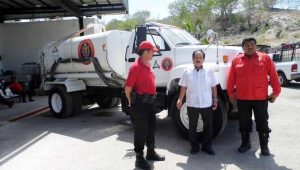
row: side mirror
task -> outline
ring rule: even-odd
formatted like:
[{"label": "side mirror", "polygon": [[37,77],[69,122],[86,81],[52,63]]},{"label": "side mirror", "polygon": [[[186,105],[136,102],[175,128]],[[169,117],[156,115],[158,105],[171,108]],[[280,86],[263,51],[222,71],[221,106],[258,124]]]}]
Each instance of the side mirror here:
[{"label": "side mirror", "polygon": [[272,60],[275,62],[280,62],[280,54],[273,54]]},{"label": "side mirror", "polygon": [[207,32],[207,40],[210,44],[214,42],[217,38],[217,33],[215,32],[211,29],[210,28]]}]

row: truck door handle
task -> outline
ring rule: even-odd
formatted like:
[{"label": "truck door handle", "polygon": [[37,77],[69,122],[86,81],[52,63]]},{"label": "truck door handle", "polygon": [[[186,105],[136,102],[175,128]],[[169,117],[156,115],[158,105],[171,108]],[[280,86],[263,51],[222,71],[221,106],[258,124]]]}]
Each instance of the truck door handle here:
[{"label": "truck door handle", "polygon": [[135,58],[130,58],[129,57],[128,62],[135,62]]},{"label": "truck door handle", "polygon": [[130,45],[126,46],[125,56],[125,60],[127,63],[127,53],[129,46]]}]

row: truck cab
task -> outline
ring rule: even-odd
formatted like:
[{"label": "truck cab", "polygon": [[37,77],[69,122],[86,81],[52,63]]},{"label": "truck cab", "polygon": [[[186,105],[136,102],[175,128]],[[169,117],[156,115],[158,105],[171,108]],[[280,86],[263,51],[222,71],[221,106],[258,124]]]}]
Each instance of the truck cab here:
[{"label": "truck cab", "polygon": [[188,65],[192,65],[192,54],[194,50],[202,49],[206,53],[206,57],[204,65],[206,65],[206,67],[213,68],[219,81],[223,90],[226,90],[226,77],[224,78],[223,74],[220,75],[219,73],[225,70],[217,70],[222,68],[220,67],[226,67],[225,73],[227,69],[231,62],[234,57],[238,54],[242,52],[241,47],[228,46],[206,45],[201,45],[199,41],[189,33],[181,29],[174,26],[156,23],[149,23],[144,26],[140,26],[136,28],[136,33],[132,35],[129,41],[131,43],[127,46],[125,59],[126,65],[126,72],[127,74],[131,65],[139,56],[137,55],[138,45],[140,42],[145,40],[150,41],[157,46],[160,50],[154,54],[151,64],[155,72],[156,78],[157,87],[165,87],[169,88],[171,81],[177,78],[180,78],[183,71]]},{"label": "truck cab", "polygon": [[278,50],[272,55],[271,56],[274,63],[276,67],[281,86],[285,87],[289,85],[290,81],[294,80],[299,82],[300,80],[300,69],[299,71],[300,63],[300,42],[296,42],[298,43],[286,44],[282,44],[282,47]]}]

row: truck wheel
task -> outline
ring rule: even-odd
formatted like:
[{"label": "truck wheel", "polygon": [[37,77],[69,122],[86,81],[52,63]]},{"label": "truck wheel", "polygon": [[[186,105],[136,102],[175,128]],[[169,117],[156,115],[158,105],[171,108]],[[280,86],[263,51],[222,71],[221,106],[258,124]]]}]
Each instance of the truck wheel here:
[{"label": "truck wheel", "polygon": [[100,107],[104,109],[111,108],[116,106],[120,104],[120,99],[117,97],[107,97],[105,98],[97,98],[96,102],[99,106]]},{"label": "truck wheel", "polygon": [[[185,98],[183,101],[184,102],[182,107],[179,111],[176,106],[177,101],[180,94],[176,94],[171,104],[171,109],[172,119],[175,125],[183,137],[188,137],[188,133],[189,123],[187,112],[187,107],[185,102]],[[213,137],[215,137],[220,134],[224,129],[226,125],[227,121],[227,111],[225,102],[219,98],[218,108],[213,113]],[[203,122],[200,114],[198,122],[197,131],[199,138],[200,142],[202,140]]]},{"label": "truck wheel", "polygon": [[64,87],[57,86],[59,87],[55,87],[50,93],[49,98],[49,106],[52,113],[55,117],[60,118],[66,118],[71,116],[73,109],[73,107],[72,98],[70,94],[66,92],[66,91]]},{"label": "truck wheel", "polygon": [[120,105],[121,101],[122,100],[118,97],[114,97],[112,101],[111,107],[115,107],[119,105]]},{"label": "truck wheel", "polygon": [[283,87],[285,87],[289,85],[289,82],[286,77],[284,73],[280,72],[279,71],[278,76],[280,83],[280,85]]},{"label": "truck wheel", "polygon": [[72,115],[77,115],[81,112],[82,108],[82,98],[81,93],[73,93],[72,95],[71,93],[73,104]]}]

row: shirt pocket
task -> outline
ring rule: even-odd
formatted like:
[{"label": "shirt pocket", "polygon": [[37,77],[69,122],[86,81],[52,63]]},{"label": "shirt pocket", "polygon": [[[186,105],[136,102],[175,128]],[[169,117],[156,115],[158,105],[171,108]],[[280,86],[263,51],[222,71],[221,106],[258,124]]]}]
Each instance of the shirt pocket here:
[{"label": "shirt pocket", "polygon": [[138,82],[137,83],[140,87],[147,88],[148,85],[150,81],[149,80],[150,77],[149,76],[140,74],[141,75],[137,75],[140,77],[137,78]]},{"label": "shirt pocket", "polygon": [[194,102],[197,98],[198,94],[193,88],[188,86],[187,89],[186,94],[187,100],[186,98],[187,102]]},{"label": "shirt pocket", "polygon": [[258,62],[256,63],[255,64],[255,87],[264,87],[268,85],[267,74],[266,66],[265,66],[264,62]]},{"label": "shirt pocket", "polygon": [[207,91],[211,90],[212,84],[211,78],[210,77],[206,75],[205,80],[205,86]]},{"label": "shirt pocket", "polygon": [[188,76],[187,81],[187,87],[190,87],[192,89],[196,86],[194,84],[194,80],[193,76]]},{"label": "shirt pocket", "polygon": [[258,75],[266,75],[266,67],[264,62],[258,62],[256,63],[255,64],[255,74]]},{"label": "shirt pocket", "polygon": [[235,67],[237,77],[244,76],[245,76],[245,65],[243,64],[237,64]]}]

